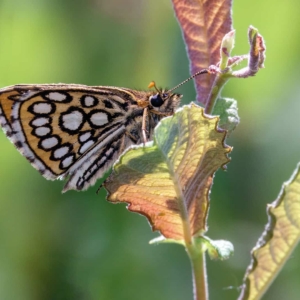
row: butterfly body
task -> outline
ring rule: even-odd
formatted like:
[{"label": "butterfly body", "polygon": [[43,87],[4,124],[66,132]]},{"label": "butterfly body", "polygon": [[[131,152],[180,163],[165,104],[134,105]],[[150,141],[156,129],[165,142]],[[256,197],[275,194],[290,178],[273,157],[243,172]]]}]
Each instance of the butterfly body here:
[{"label": "butterfly body", "polygon": [[44,85],[17,85],[0,89],[0,124],[7,136],[11,140],[22,155],[46,178],[51,180],[69,178],[63,191],[71,189],[84,190],[95,183],[115,161],[128,146],[141,143],[152,138],[154,128],[162,118],[173,114],[179,105],[181,95],[166,92],[138,91],[125,88],[102,86],[90,86],[71,84],[46,84]]}]

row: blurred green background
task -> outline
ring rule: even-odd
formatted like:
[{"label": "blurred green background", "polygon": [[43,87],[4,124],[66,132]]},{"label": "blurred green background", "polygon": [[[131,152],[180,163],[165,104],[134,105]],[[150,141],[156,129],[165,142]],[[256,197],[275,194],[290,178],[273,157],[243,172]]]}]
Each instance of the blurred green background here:
[{"label": "blurred green background", "polygon": [[[124,205],[115,205],[105,202],[105,192],[95,194],[100,181],[86,192],[69,192],[61,194],[63,183],[46,181],[18,152],[0,131],[0,299],[10,300],[61,299],[146,299],[192,299],[192,284],[190,266],[184,249],[177,245],[149,246],[148,241],[159,234],[152,233],[145,218],[127,211]],[[233,13],[236,42],[235,54],[244,54],[248,52],[247,29],[250,24],[258,28],[266,40],[267,52],[266,68],[253,78],[231,80],[224,89],[223,96],[237,98],[241,123],[226,143],[234,147],[227,173],[218,170],[212,192],[208,236],[214,239],[228,239],[235,245],[235,255],[226,262],[208,261],[208,278],[211,299],[237,299],[238,288],[250,259],[249,253],[267,222],[266,205],[276,198],[283,182],[290,177],[300,158],[300,137],[299,122],[300,106],[299,63],[300,43],[299,36],[300,20],[297,0],[282,2],[252,0],[248,1],[234,1]],[[109,0],[0,0],[0,87],[21,83],[77,83],[91,85],[108,85],[144,89],[152,79],[160,86],[172,87],[189,76],[188,62],[182,37],[169,0]],[[279,276],[263,299],[300,299],[300,251],[298,246]],[[191,82],[178,89],[184,96],[184,104],[196,98],[194,88]]]}]

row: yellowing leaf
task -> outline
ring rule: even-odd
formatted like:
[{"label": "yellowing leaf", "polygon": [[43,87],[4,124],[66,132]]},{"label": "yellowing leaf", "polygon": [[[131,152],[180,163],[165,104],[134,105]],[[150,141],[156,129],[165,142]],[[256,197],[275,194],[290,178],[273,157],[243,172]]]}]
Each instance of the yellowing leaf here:
[{"label": "yellowing leaf", "polygon": [[[179,22],[187,48],[188,54],[190,61],[190,70],[192,75],[201,69],[206,68],[213,64],[216,65],[220,59],[220,48],[222,40],[225,34],[232,30],[231,7],[232,0],[172,0],[175,12]],[[205,104],[211,91],[212,86],[215,79],[215,75],[204,75],[196,78],[197,100],[201,103]]]},{"label": "yellowing leaf", "polygon": [[295,172],[290,180],[284,184],[278,199],[268,206],[267,210],[269,221],[263,233],[252,252],[252,261],[245,275],[243,288],[239,300],[245,299],[249,300],[260,299],[269,286],[275,278],[295,247],[296,247],[300,239],[300,163]]},{"label": "yellowing leaf", "polygon": [[128,209],[145,215],[150,222],[154,230],[159,230],[164,237],[177,240],[189,240],[193,236],[206,231],[206,220],[209,203],[209,193],[214,172],[229,161],[227,154],[231,151],[230,147],[224,145],[226,132],[216,130],[218,117],[211,118],[203,115],[203,109],[193,104],[180,109],[173,117],[165,118],[155,130],[153,146],[141,147],[136,147],[126,152],[115,165],[113,173],[104,184],[109,193],[108,200],[112,202],[124,202],[129,203]]}]

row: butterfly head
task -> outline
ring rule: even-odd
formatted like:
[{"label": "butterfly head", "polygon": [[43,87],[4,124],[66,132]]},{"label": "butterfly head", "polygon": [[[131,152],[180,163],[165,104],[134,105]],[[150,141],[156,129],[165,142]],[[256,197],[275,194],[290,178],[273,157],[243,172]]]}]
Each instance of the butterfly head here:
[{"label": "butterfly head", "polygon": [[172,115],[179,106],[182,95],[180,94],[171,93],[167,91],[159,91],[149,97],[149,103],[152,111],[156,112],[160,114]]},{"label": "butterfly head", "polygon": [[182,95],[178,94],[172,93],[172,91],[199,75],[204,74],[210,74],[212,70],[208,69],[202,69],[182,82],[171,89],[167,90],[168,91],[160,90],[158,89],[154,81],[150,82],[150,83],[147,88],[154,88],[157,92],[152,95],[149,98],[150,109],[154,112],[156,111],[159,114],[172,115],[179,106]]}]

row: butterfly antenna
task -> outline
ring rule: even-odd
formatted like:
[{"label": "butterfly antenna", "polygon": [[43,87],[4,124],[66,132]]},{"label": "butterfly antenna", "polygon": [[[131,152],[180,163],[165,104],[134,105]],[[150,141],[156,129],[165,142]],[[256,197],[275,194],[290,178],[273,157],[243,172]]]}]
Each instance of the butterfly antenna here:
[{"label": "butterfly antenna", "polygon": [[209,69],[202,69],[185,80],[171,89],[167,91],[168,93],[176,89],[187,82],[199,75],[204,74],[209,74],[211,73]]},{"label": "butterfly antenna", "polygon": [[148,88],[153,88],[154,87],[156,91],[160,94],[161,92],[157,87],[155,81],[151,81],[148,86]]}]

